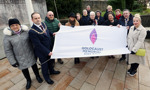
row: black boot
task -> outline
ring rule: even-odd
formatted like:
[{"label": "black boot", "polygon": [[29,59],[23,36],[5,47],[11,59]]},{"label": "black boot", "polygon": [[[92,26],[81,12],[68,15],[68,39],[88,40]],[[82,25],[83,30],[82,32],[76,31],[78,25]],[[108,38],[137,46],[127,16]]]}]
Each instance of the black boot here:
[{"label": "black boot", "polygon": [[27,81],[26,88],[27,89],[29,89],[31,86],[31,80],[28,69],[24,69],[23,71],[22,69],[23,74]]},{"label": "black boot", "polygon": [[119,61],[124,61],[126,58],[125,54],[123,54],[121,58],[120,57]]},{"label": "black boot", "polygon": [[27,89],[29,89],[31,86],[31,81],[27,81],[26,88]]},{"label": "black boot", "polygon": [[36,64],[35,63],[32,67],[32,69],[35,75],[38,82],[41,83],[43,82],[42,78],[40,77],[38,69]]},{"label": "black boot", "polygon": [[58,59],[58,62],[61,64],[65,63],[63,62],[62,59]]},{"label": "black boot", "polygon": [[74,60],[74,64],[76,64],[80,63],[80,59],[79,58],[75,58]]}]

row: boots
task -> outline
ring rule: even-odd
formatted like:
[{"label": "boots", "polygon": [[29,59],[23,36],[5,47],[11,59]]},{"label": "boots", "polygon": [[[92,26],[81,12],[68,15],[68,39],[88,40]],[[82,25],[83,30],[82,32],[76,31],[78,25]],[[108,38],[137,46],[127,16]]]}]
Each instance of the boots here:
[{"label": "boots", "polygon": [[32,69],[35,75],[38,82],[41,83],[43,82],[42,78],[40,77],[38,69],[36,64],[35,63],[32,67]]},{"label": "boots", "polygon": [[58,59],[58,62],[61,64],[65,63],[63,62],[62,59]]},{"label": "boots", "polygon": [[80,59],[79,58],[75,58],[74,60],[74,64],[76,64],[80,63]]},{"label": "boots", "polygon": [[24,69],[23,71],[22,69],[22,72],[27,81],[26,88],[27,89],[29,89],[31,86],[31,80],[28,69]]}]

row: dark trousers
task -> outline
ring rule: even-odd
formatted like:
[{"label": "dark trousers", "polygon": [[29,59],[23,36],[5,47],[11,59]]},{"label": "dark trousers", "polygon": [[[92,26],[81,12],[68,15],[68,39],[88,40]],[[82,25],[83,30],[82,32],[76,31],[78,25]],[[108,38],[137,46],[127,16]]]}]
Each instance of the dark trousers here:
[{"label": "dark trousers", "polygon": [[[27,81],[31,81],[31,78],[30,77],[28,68],[24,69],[23,68],[22,72]],[[37,64],[34,64],[32,67],[32,69],[36,77],[39,77],[39,72],[37,66]]]},{"label": "dark trousers", "polygon": [[126,58],[126,54],[122,54],[122,58]]},{"label": "dark trousers", "polygon": [[137,70],[137,69],[139,65],[138,63],[135,63],[131,64],[131,70],[133,71]]},{"label": "dark trousers", "polygon": [[[49,76],[49,72],[50,73],[54,71],[54,63],[55,63],[54,59],[51,59],[50,58],[51,57],[46,57],[44,58],[39,58],[41,64],[42,72],[43,76],[46,81],[50,78]],[[50,59],[48,62],[47,60],[49,59]],[[47,62],[45,63],[46,60]]]}]

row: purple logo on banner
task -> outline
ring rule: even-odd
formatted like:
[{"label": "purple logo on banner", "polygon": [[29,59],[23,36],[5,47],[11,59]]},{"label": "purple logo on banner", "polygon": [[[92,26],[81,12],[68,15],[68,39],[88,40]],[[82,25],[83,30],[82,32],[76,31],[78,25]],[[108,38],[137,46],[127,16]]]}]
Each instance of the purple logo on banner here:
[{"label": "purple logo on banner", "polygon": [[97,38],[97,33],[95,29],[94,28],[90,34],[90,39],[93,44],[96,42]]}]

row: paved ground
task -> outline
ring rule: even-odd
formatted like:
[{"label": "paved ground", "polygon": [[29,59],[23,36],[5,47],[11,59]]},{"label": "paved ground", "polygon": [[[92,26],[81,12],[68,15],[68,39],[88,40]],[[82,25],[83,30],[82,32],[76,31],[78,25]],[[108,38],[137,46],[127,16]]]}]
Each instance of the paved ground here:
[{"label": "paved ground", "polygon": [[[32,86],[30,90],[79,90],[150,90],[150,54],[149,56],[150,50],[150,40],[146,40],[145,44],[146,46],[147,51],[146,60],[146,65],[140,65],[140,66],[137,73],[135,77],[130,77],[126,72],[128,68],[129,68],[124,61],[122,62],[118,62],[118,60],[120,56],[116,56],[116,58],[114,59],[109,59],[106,57],[101,57],[93,59],[89,58],[81,58],[81,63],[77,65],[74,65],[73,60],[74,59],[63,59],[65,63],[62,65],[56,63],[56,69],[61,71],[61,74],[57,75],[55,75],[49,76],[56,82],[52,85],[48,85],[45,81],[41,84],[39,84],[36,80],[31,68],[30,69],[32,81]],[[25,90],[26,81],[22,74],[18,69],[14,68],[9,64],[7,59],[4,59],[0,61],[0,90],[8,90],[6,89],[13,90]],[[40,72],[41,74],[41,69]]]}]

